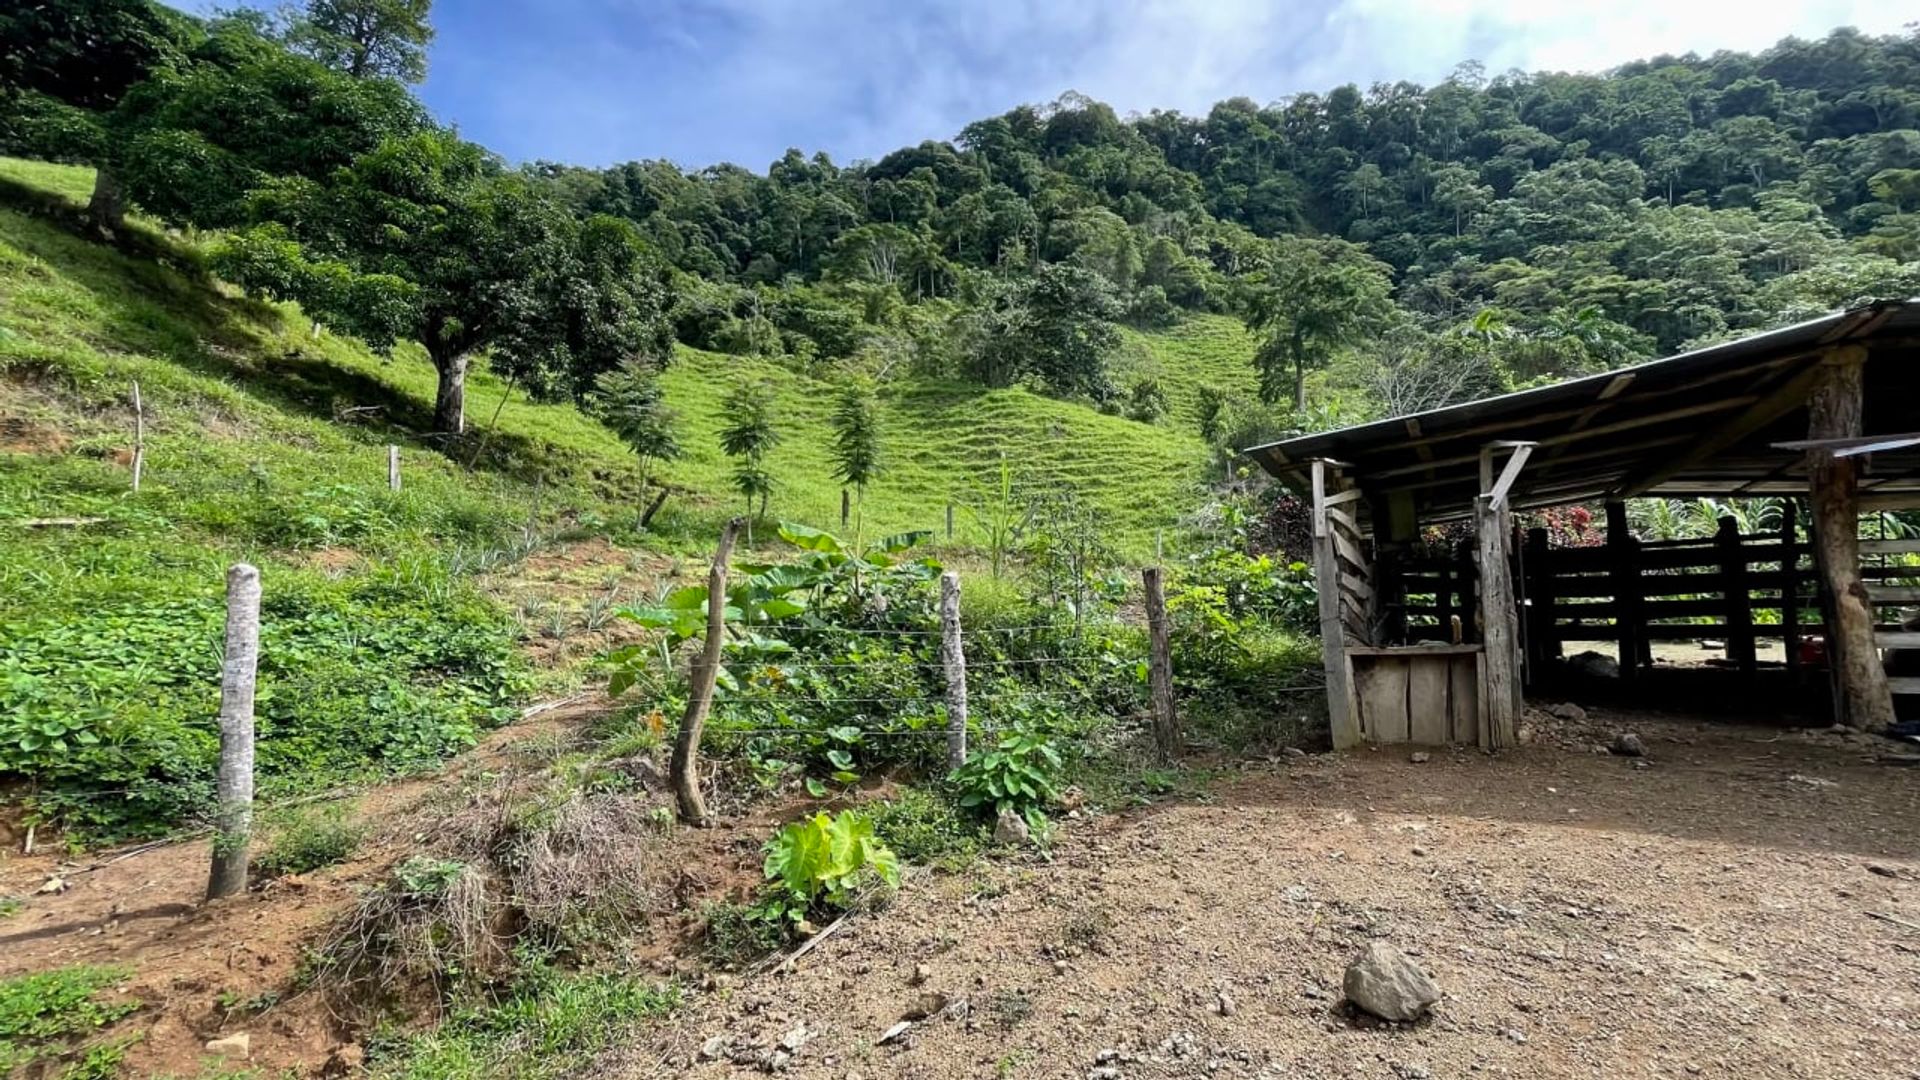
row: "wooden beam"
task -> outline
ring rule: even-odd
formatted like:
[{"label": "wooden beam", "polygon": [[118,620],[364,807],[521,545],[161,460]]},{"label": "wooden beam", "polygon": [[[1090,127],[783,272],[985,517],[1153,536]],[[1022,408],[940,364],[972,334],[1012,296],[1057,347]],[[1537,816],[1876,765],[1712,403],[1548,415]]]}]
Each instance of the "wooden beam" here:
[{"label": "wooden beam", "polygon": [[1484,643],[1483,719],[1478,741],[1482,749],[1494,750],[1513,745],[1521,705],[1518,610],[1514,595],[1509,557],[1510,515],[1483,494],[1476,503],[1480,580],[1480,623]]},{"label": "wooden beam", "polygon": [[[1660,423],[1675,421],[1743,407],[1754,403],[1759,398],[1751,393],[1641,416],[1633,417],[1577,432],[1570,432],[1544,437],[1536,441],[1535,445],[1540,447],[1555,446]],[[1481,455],[1477,452],[1438,459],[1433,462],[1371,472],[1365,479],[1376,480],[1419,472],[1427,468],[1469,464],[1477,461]]]},{"label": "wooden beam", "polygon": [[[1367,448],[1367,456],[1372,457],[1400,450],[1411,450],[1424,443],[1429,445],[1484,436],[1516,428],[1573,418],[1594,407],[1590,403],[1547,412],[1489,421],[1466,428],[1434,434],[1426,433],[1418,438]],[[1672,386],[1644,392],[1632,398],[1635,402],[1650,401],[1683,393],[1730,380],[1745,380],[1750,384],[1758,375],[1788,364],[1804,360],[1815,352],[1796,353],[1755,364],[1718,372]],[[1543,438],[1536,441],[1541,445],[1553,445],[1553,440]],[[1624,400],[1613,404],[1622,405],[1628,403]]]},{"label": "wooden beam", "polygon": [[1790,412],[1802,406],[1814,387],[1823,378],[1819,363],[1815,363],[1793,376],[1731,420],[1704,435],[1688,449],[1627,481],[1617,494],[1618,498],[1633,498],[1725,450]]},{"label": "wooden beam", "polygon": [[1316,459],[1311,464],[1311,474],[1314,568],[1331,737],[1336,750],[1357,745],[1361,738],[1353,690],[1353,667],[1345,652],[1347,632],[1343,619],[1341,593],[1341,572],[1334,538],[1327,522],[1328,509],[1326,503],[1330,478],[1328,461]]},{"label": "wooden beam", "polygon": [[[1895,721],[1892,698],[1874,639],[1874,611],[1860,571],[1858,525],[1857,459],[1836,457],[1831,450],[1811,449],[1807,456],[1816,557],[1823,580],[1830,677],[1833,681],[1836,718],[1846,725],[1870,731],[1883,730]],[[1809,402],[1809,440],[1829,440],[1861,436],[1866,349],[1855,344],[1831,348],[1815,370],[1820,374]]]},{"label": "wooden beam", "polygon": [[1828,440],[1797,440],[1771,444],[1776,448],[1793,451],[1803,451],[1811,449],[1825,449],[1833,451],[1836,457],[1851,457],[1905,448],[1920,445],[1920,433],[1903,434]]},{"label": "wooden beam", "polygon": [[1531,444],[1522,444],[1514,449],[1498,479],[1493,485],[1489,493],[1494,510],[1505,509],[1508,494],[1534,450]]}]

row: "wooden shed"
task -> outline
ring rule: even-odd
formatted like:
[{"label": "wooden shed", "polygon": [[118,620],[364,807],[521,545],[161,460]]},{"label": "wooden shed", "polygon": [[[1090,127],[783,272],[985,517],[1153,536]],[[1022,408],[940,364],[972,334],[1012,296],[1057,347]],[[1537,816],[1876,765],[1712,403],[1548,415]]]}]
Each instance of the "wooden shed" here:
[{"label": "wooden shed", "polygon": [[[1559,384],[1254,447],[1244,452],[1310,503],[1333,742],[1471,742],[1491,749],[1512,743],[1524,689],[1549,678],[1563,640],[1613,641],[1623,687],[1650,674],[1649,643],[1710,631],[1726,638],[1728,666],[1757,678],[1756,640],[1780,637],[1789,674],[1802,675],[1802,643],[1811,639],[1836,720],[1870,730],[1893,721],[1892,692],[1920,692],[1920,679],[1888,679],[1880,649],[1920,645],[1920,634],[1901,629],[1901,605],[1920,603],[1920,539],[1860,535],[1863,512],[1920,508],[1920,300],[1877,303],[1716,346]],[[1782,499],[1781,526],[1766,534],[1744,535],[1726,523],[1713,539],[1659,545],[1633,541],[1626,526],[1626,501],[1640,497],[1701,497]],[[1514,512],[1574,504],[1605,506],[1606,547],[1556,550],[1542,533],[1516,534]],[[1436,553],[1422,532],[1430,524],[1471,521],[1471,541]]]}]

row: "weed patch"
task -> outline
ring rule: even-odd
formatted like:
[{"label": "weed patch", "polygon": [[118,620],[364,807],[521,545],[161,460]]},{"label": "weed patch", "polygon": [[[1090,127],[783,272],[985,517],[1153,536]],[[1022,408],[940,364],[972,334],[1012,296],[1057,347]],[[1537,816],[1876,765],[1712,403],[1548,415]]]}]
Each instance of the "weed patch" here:
[{"label": "weed patch", "polygon": [[138,1008],[139,1002],[130,1000],[103,1001],[103,993],[130,974],[122,968],[81,966],[59,969],[0,981],[0,1075],[9,1075],[36,1062],[73,1057],[67,1075],[104,1076],[116,1067],[124,1045],[102,1044],[86,1045],[92,1036]]}]

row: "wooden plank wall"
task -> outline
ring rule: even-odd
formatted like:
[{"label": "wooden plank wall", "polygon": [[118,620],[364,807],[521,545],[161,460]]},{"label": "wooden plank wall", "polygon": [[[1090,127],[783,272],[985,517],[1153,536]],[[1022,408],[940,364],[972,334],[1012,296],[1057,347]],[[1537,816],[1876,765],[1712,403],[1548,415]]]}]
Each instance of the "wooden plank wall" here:
[{"label": "wooden plank wall", "polygon": [[1357,709],[1363,739],[1378,744],[1444,745],[1454,743],[1476,744],[1479,739],[1479,654],[1469,651],[1424,653],[1417,649],[1359,651],[1351,656]]}]

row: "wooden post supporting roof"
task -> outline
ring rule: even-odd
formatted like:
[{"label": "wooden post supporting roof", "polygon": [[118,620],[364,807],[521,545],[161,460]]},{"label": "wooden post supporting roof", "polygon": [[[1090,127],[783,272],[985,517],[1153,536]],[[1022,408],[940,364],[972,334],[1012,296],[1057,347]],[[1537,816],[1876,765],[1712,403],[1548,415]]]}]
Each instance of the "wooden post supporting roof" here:
[{"label": "wooden post supporting roof", "polygon": [[1346,634],[1341,613],[1341,575],[1333,528],[1328,519],[1330,499],[1340,492],[1329,492],[1330,485],[1339,484],[1339,476],[1325,460],[1314,460],[1311,464],[1312,502],[1312,529],[1315,576],[1331,735],[1335,749],[1345,749],[1361,742],[1358,714],[1354,707],[1351,670],[1346,652]]},{"label": "wooden post supporting roof", "polygon": [[[1895,721],[1891,694],[1874,638],[1873,606],[1860,572],[1858,458],[1838,456],[1832,448],[1815,447],[1806,451],[1815,554],[1827,591],[1826,646],[1838,722],[1865,730],[1882,730]],[[1829,349],[1820,366],[1821,375],[1808,405],[1810,440],[1849,439],[1861,436],[1866,348],[1850,344]]]},{"label": "wooden post supporting roof", "polygon": [[[1485,444],[1480,453],[1481,492],[1475,504],[1479,581],[1479,617],[1483,642],[1480,747],[1489,750],[1513,745],[1522,704],[1522,675],[1520,617],[1512,572],[1512,518],[1507,497],[1534,448],[1531,443],[1502,442]],[[1494,454],[1501,449],[1512,452],[1503,469],[1494,471]]]}]

